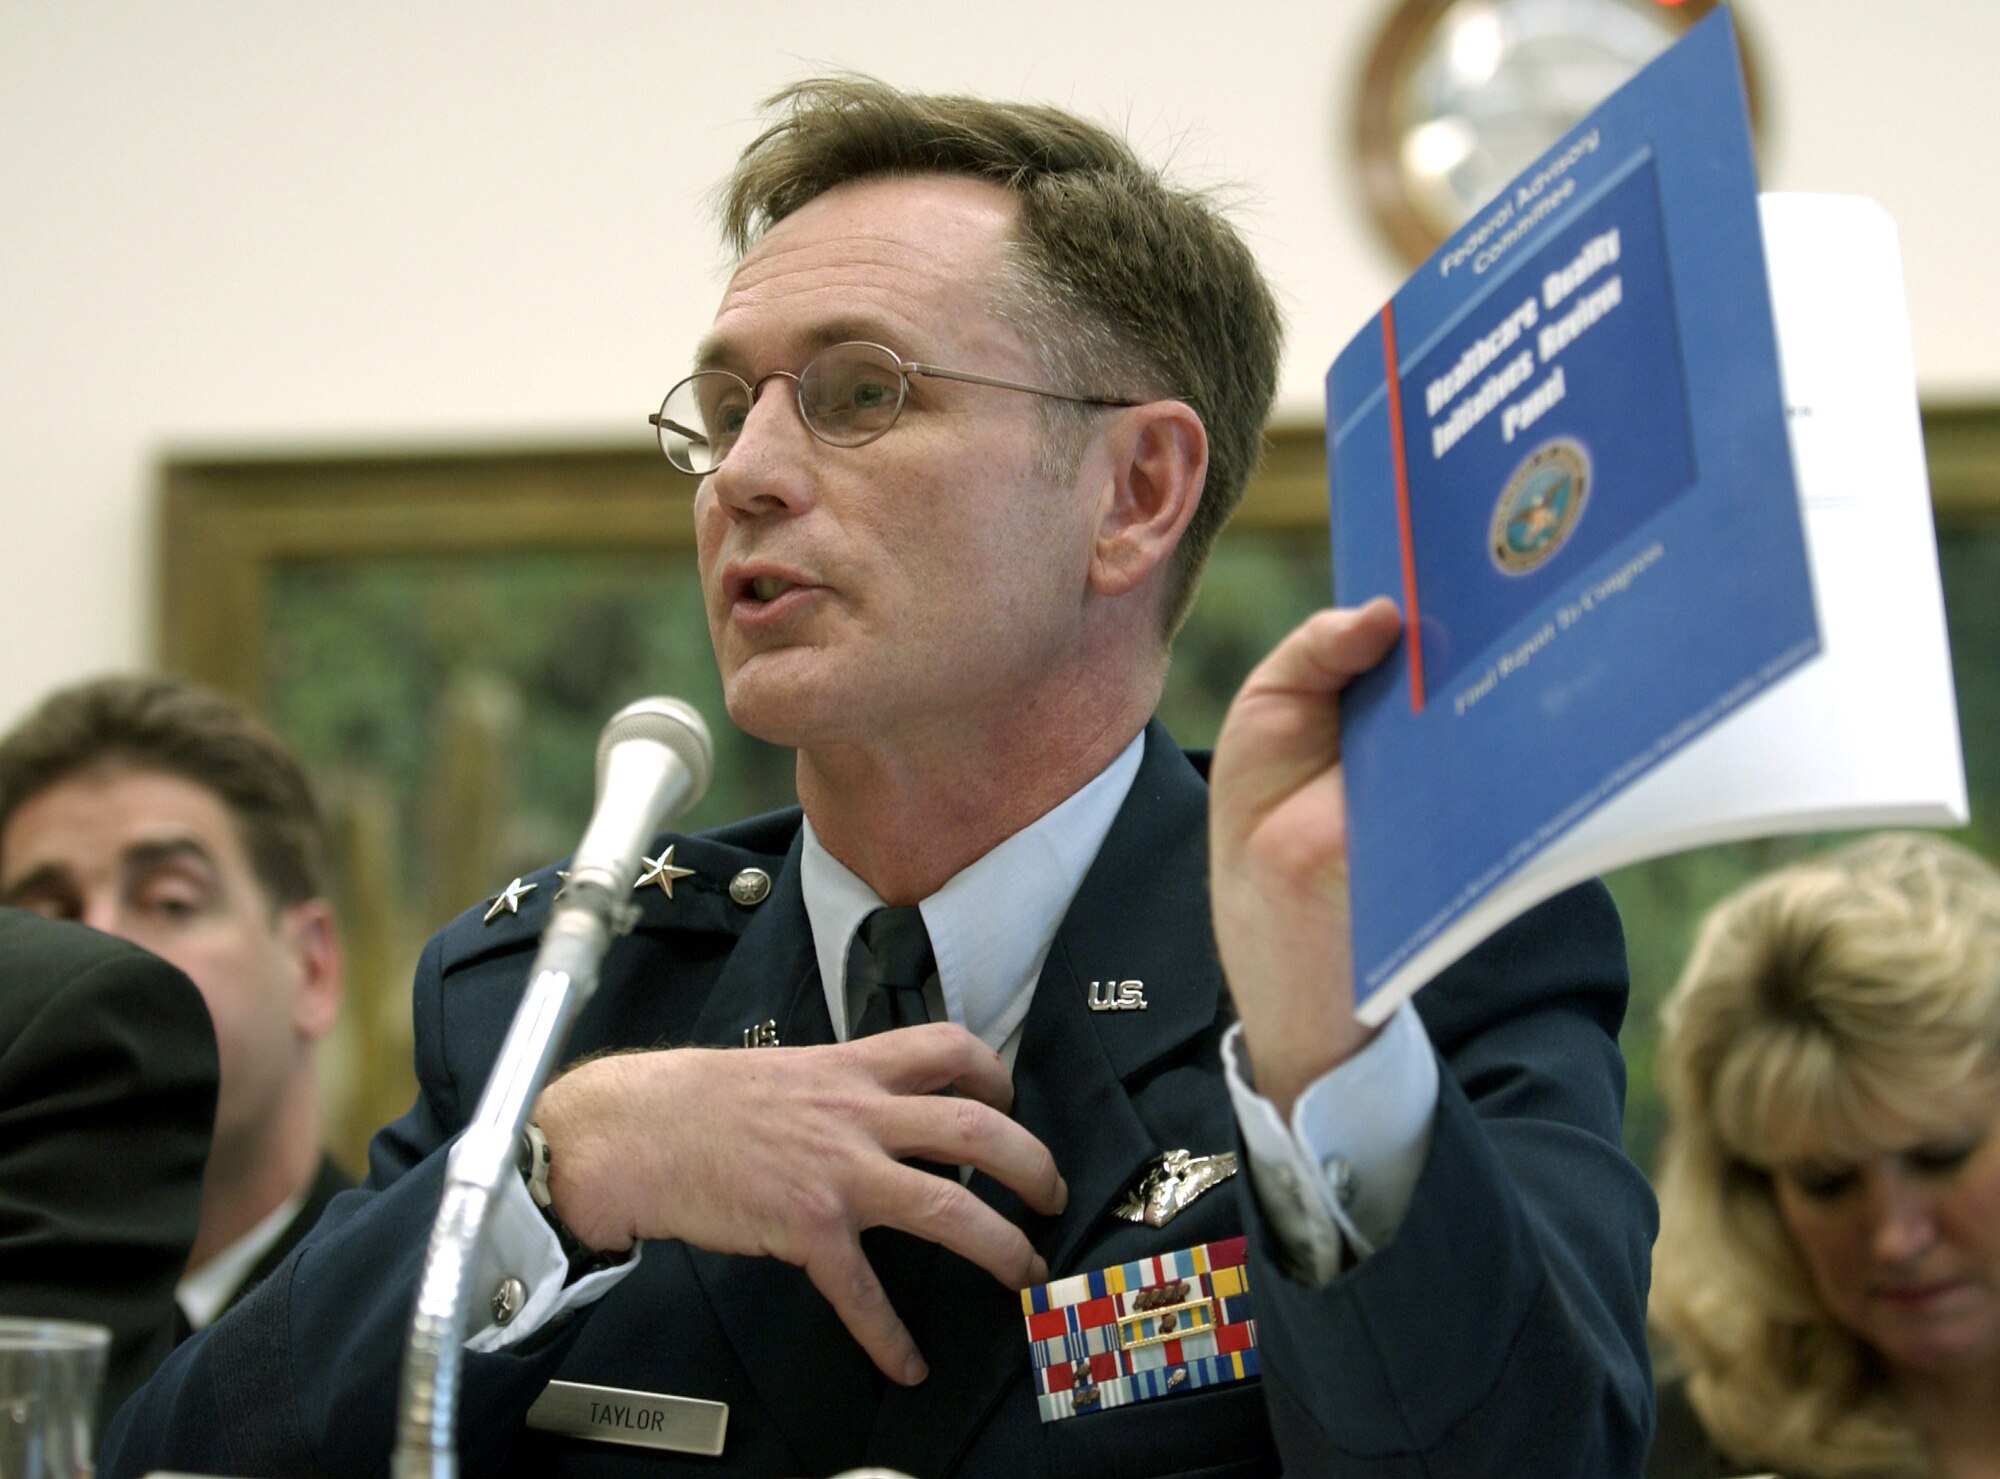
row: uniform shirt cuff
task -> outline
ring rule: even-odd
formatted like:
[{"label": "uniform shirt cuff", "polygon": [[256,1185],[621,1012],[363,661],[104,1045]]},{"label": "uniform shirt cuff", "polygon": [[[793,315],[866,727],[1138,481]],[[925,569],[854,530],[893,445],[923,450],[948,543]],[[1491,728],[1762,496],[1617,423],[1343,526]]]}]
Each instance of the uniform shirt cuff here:
[{"label": "uniform shirt cuff", "polygon": [[1256,1092],[1239,1024],[1230,1028],[1221,1045],[1226,1079],[1249,1159],[1251,1177],[1263,1212],[1295,1278],[1316,1286],[1330,1282],[1349,1258],[1364,1258],[1389,1242],[1406,1213],[1428,1152],[1439,1088],[1438,1063],[1420,1019],[1407,1000],[1362,1051],[1316,1080],[1297,1098],[1288,1127],[1271,1101]]},{"label": "uniform shirt cuff", "polygon": [[[548,1220],[534,1204],[521,1177],[508,1176],[489,1210],[481,1259],[472,1285],[473,1307],[466,1349],[480,1353],[503,1351],[521,1343],[574,1310],[594,1302],[626,1276],[638,1264],[638,1244],[626,1260],[568,1283],[569,1263]],[[517,1310],[503,1324],[495,1320],[495,1311],[510,1302],[499,1298],[503,1284],[511,1277],[523,1287]]]}]

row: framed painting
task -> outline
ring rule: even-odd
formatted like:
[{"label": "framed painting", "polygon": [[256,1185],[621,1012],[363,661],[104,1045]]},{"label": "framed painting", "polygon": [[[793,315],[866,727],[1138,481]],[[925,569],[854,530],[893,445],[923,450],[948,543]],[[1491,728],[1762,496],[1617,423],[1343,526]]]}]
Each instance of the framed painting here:
[{"label": "framed painting", "polygon": [[[682,824],[693,829],[791,803],[791,755],[734,730],[724,714],[692,558],[692,480],[647,446],[638,449],[299,458],[174,458],[165,465],[159,663],[247,700],[299,749],[316,778],[332,832],[332,868],[349,960],[349,1000],[322,1063],[337,1154],[358,1169],[369,1133],[411,1103],[409,983],[421,942],[444,920],[574,846],[592,805],[595,742],[604,719],[630,699],[658,691],[687,699],[708,719],[716,744],[715,782]],[[1212,566],[1178,651],[1162,714],[1185,743],[1207,743],[1246,668],[1329,589],[1323,450],[1316,426],[1275,430],[1262,468]]]}]

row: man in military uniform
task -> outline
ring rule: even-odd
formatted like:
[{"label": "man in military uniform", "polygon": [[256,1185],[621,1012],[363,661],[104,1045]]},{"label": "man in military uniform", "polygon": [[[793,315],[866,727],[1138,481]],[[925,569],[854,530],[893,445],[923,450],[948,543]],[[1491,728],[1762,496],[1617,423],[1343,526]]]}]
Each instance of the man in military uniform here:
[{"label": "man in military uniform", "polygon": [[[734,722],[797,751],[798,809],[699,837],[665,837],[641,880],[638,928],[614,946],[569,1047],[581,1059],[537,1100],[525,1181],[502,1198],[465,1370],[459,1449],[466,1470],[607,1473],[633,1458],[633,1398],[604,1398],[564,1429],[535,1404],[551,1380],[727,1405],[720,1457],[649,1456],[658,1473],[824,1474],[869,1461],[923,1476],[1636,1473],[1651,1422],[1641,1320],[1654,1209],[1642,1178],[1618,1150],[1623,947],[1601,888],[1570,893],[1514,925],[1373,1032],[1355,1020],[1348,962],[1336,695],[1395,644],[1389,603],[1313,616],[1256,668],[1233,705],[1210,768],[1149,721],[1202,561],[1250,474],[1276,377],[1277,314],[1246,247],[1205,200],[1167,186],[1116,137],[1064,113],[836,81],[794,87],[739,163],[723,211],[740,259],[709,334],[655,418],[667,456],[700,478],[694,516],[711,635]],[[466,1121],[516,1002],[556,873],[517,881],[431,942],[415,988],[419,1102],[376,1140],[370,1179],[254,1300],[169,1364],[108,1436],[106,1472],[379,1470],[391,1445],[398,1355],[449,1137]],[[1202,1321],[1254,1311],[1254,1355],[1214,1382],[1176,1358],[1151,1387],[1121,1375],[1030,1354],[1034,1324],[1097,1280],[1175,1290],[1227,1270]],[[1158,1336],[1159,1294],[1130,1316]]]}]

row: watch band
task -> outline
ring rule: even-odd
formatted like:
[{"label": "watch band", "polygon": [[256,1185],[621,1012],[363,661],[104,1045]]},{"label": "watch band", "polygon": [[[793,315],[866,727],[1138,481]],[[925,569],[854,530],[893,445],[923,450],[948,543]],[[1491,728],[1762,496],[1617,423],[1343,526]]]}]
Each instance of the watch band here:
[{"label": "watch band", "polygon": [[548,1176],[551,1160],[551,1155],[547,1139],[538,1125],[531,1120],[524,1125],[520,1160],[521,1168],[531,1200],[553,1222]]},{"label": "watch band", "polygon": [[570,1282],[588,1273],[620,1264],[627,1255],[609,1255],[592,1250],[567,1227],[553,1209],[548,1179],[552,1156],[546,1136],[535,1122],[529,1121],[524,1126],[517,1152],[517,1165],[524,1179],[530,1198],[555,1234],[560,1249],[568,1263]]}]

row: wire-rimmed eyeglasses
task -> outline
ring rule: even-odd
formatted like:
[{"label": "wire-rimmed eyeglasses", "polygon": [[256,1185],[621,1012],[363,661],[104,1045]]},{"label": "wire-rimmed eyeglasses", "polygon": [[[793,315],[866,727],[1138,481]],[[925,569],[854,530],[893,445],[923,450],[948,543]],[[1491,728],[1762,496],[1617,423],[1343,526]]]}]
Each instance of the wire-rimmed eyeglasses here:
[{"label": "wire-rimmed eyeglasses", "polygon": [[1076,395],[1001,378],[903,360],[883,345],[853,340],[819,350],[798,372],[771,371],[753,384],[727,370],[700,370],[674,385],[649,421],[656,428],[661,449],[673,466],[700,477],[712,471],[725,460],[764,384],[773,377],[793,380],[798,411],[807,430],[818,440],[839,447],[858,447],[883,436],[895,423],[906,400],[909,376],[928,376],[1026,393],[1084,405],[1123,409],[1144,403],[1136,400]]}]

